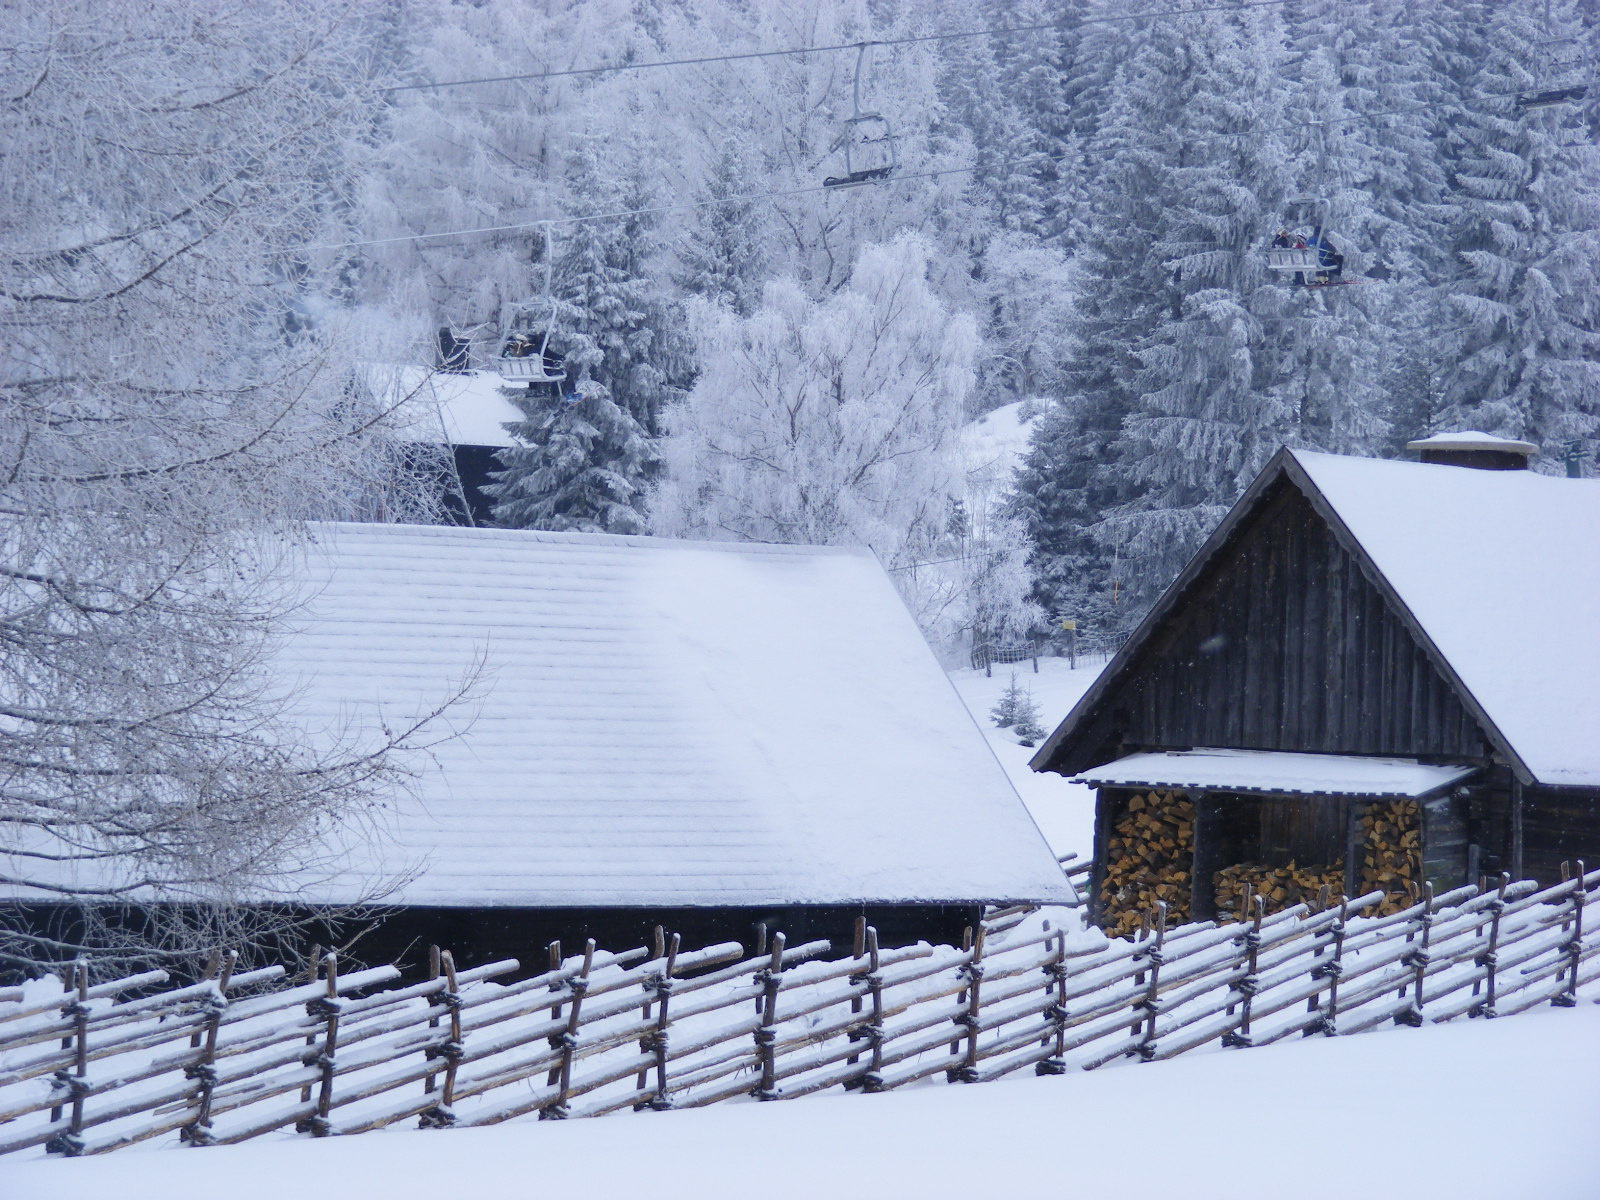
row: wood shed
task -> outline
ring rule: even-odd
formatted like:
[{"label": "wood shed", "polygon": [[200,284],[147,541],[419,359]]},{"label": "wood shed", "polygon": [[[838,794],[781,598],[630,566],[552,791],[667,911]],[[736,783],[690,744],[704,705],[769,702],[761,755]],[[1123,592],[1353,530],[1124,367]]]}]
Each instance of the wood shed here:
[{"label": "wood shed", "polygon": [[1534,448],[1472,433],[1417,444],[1425,462],[1381,461],[1284,450],[1272,460],[1031,763],[1097,789],[1092,909],[1102,924],[1126,931],[1159,899],[1177,919],[1227,918],[1252,887],[1279,908],[1307,896],[1387,890],[1396,904],[1425,880],[1441,888],[1501,872],[1553,882],[1567,860],[1600,858],[1600,482],[1505,469]]}]

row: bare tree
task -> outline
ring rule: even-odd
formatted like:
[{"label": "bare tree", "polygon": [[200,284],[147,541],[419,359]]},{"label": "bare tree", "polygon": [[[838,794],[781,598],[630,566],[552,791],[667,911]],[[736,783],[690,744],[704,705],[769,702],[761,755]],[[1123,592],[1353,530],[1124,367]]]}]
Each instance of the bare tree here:
[{"label": "bare tree", "polygon": [[[343,18],[308,0],[57,0],[45,5],[7,5],[0,64],[0,472],[0,914],[0,967],[26,969],[86,951],[115,956],[186,953],[196,937],[267,911],[238,905],[319,867],[329,824],[359,810],[397,770],[394,753],[415,731],[352,731],[340,746],[310,747],[287,726],[268,658],[291,595],[276,581],[301,517],[344,515],[350,502],[394,489],[381,414],[352,401],[346,383],[350,353],[312,300],[343,263],[306,247],[337,241],[346,190],[341,154],[371,107]],[[144,923],[118,929],[104,917],[117,904],[139,905]]]}]

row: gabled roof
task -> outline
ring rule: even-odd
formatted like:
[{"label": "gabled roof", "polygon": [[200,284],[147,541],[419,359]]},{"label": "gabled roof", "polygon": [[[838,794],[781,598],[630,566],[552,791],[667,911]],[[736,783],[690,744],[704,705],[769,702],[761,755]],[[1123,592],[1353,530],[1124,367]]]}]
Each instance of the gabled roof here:
[{"label": "gabled roof", "polygon": [[1525,781],[1561,786],[1600,786],[1600,546],[1600,481],[1563,479],[1524,471],[1494,471],[1283,450],[1265,468],[1101,676],[1031,761],[1042,771],[1133,662],[1140,647],[1273,485],[1284,478],[1304,494],[1347,551],[1355,556],[1485,732]]},{"label": "gabled roof", "polygon": [[525,419],[497,374],[483,371],[444,372],[413,365],[389,366],[368,366],[367,382],[383,407],[396,406],[395,419],[412,439],[424,443],[447,445],[473,445],[501,448],[518,444],[504,426]]},{"label": "gabled roof", "polygon": [[301,579],[311,599],[280,659],[284,672],[304,686],[298,717],[316,738],[381,715],[397,723],[434,705],[483,664],[472,701],[446,721],[465,729],[418,762],[417,798],[396,803],[380,839],[364,842],[346,880],[314,886],[307,900],[350,900],[374,873],[415,871],[391,899],[405,905],[636,906],[1072,900],[1053,855],[870,551],[439,527],[333,524],[317,526]]}]

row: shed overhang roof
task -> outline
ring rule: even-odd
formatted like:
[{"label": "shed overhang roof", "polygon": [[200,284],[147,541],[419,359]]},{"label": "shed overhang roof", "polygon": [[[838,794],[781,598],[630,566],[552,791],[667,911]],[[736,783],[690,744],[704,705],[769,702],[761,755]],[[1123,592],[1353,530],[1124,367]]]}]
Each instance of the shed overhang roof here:
[{"label": "shed overhang roof", "polygon": [[1195,750],[1139,752],[1074,776],[1071,782],[1100,787],[1154,787],[1241,792],[1268,795],[1341,796],[1367,798],[1422,798],[1442,792],[1474,774],[1479,768],[1469,765],[1432,765],[1404,759],[1292,752],[1201,748]]}]

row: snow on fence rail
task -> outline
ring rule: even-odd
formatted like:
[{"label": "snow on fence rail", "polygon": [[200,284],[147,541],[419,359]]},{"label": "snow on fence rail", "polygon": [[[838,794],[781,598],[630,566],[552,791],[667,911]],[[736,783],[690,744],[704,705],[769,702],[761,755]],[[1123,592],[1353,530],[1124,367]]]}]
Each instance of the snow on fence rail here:
[{"label": "snow on fence rail", "polygon": [[1158,911],[1141,941],[1043,928],[1026,909],[993,912],[960,949],[925,945],[885,950],[862,923],[850,956],[829,961],[826,940],[790,946],[780,933],[754,958],[735,942],[684,952],[676,935],[619,954],[586,947],[531,979],[495,982],[520,970],[513,959],[460,970],[441,953],[432,980],[400,986],[392,965],[344,973],[330,953],[310,981],[285,986],[282,966],[235,973],[233,955],[218,955],[204,981],[160,992],[161,971],[91,985],[86,965],[74,963],[66,985],[44,981],[0,993],[0,1154],[40,1147],[67,1155],[104,1152],[168,1134],[194,1145],[236,1142],[291,1128],[319,1136],[361,1132],[416,1118],[425,1127],[491,1124],[530,1113],[547,1119],[711,1104],[742,1097],[791,1098],[840,1087],[877,1093],[929,1078],[978,1083],[1029,1068],[1040,1074],[1171,1057],[1207,1045],[1252,1046],[1298,1035],[1355,1033],[1389,1021],[1404,1025],[1515,1013],[1542,1003],[1569,1006],[1600,974],[1600,944],[1589,909],[1600,899],[1600,872],[1584,875],[1541,891],[1531,882],[1461,888],[1382,919],[1359,916],[1383,898],[1376,892],[1313,912],[1304,904],[1268,915],[1257,897],[1249,922],[1168,927]]}]

